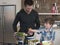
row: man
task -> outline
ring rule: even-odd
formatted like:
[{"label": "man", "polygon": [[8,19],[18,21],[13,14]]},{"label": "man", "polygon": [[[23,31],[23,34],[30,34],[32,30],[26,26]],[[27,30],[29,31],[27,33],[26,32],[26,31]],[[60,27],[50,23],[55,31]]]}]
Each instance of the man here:
[{"label": "man", "polygon": [[[38,17],[38,13],[34,10],[33,9],[33,1],[31,0],[25,0],[24,3],[24,7],[25,5],[24,9],[21,9],[17,14],[13,23],[13,28],[16,33],[17,31],[17,23],[20,22],[20,28],[19,32],[23,32],[29,35],[29,36],[33,36],[34,33],[30,33],[29,30],[30,29],[38,29],[40,26],[40,22]],[[24,45],[28,42],[25,41],[27,40],[25,36],[25,40]]]},{"label": "man", "polygon": [[24,9],[21,9],[17,14],[13,23],[13,28],[16,33],[17,31],[17,23],[20,22],[20,28],[19,32],[23,32],[28,34],[30,28],[34,29],[38,29],[40,26],[40,22],[38,17],[38,13],[34,10],[33,9],[33,1],[31,0],[25,0],[24,3],[24,7],[25,5]]}]

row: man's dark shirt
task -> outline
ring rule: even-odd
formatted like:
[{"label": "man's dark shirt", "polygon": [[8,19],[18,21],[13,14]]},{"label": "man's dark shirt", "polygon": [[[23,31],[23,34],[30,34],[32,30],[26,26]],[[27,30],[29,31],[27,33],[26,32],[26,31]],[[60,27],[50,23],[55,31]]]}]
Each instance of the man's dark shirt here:
[{"label": "man's dark shirt", "polygon": [[14,31],[17,32],[17,23],[20,22],[20,31],[18,32],[23,32],[27,33],[29,28],[36,29],[38,29],[40,27],[40,23],[38,15],[38,13],[34,10],[31,11],[30,14],[28,14],[23,10],[25,9],[21,9],[17,14],[14,21],[13,26]]}]

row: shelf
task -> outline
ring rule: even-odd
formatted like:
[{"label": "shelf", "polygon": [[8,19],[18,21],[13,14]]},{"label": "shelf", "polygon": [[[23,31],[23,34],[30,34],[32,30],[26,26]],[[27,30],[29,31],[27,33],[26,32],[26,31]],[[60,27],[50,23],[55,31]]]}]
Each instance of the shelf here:
[{"label": "shelf", "polygon": [[60,15],[60,13],[37,13],[40,15]]}]

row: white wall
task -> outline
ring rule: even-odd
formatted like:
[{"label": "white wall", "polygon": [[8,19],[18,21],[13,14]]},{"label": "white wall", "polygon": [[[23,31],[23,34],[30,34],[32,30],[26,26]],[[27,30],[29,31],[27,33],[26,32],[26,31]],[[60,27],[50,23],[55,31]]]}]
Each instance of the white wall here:
[{"label": "white wall", "polygon": [[55,39],[55,44],[53,45],[60,45],[60,29],[58,30],[56,30]]},{"label": "white wall", "polygon": [[0,0],[0,5],[12,5],[12,4],[16,5],[16,12],[18,12],[21,8],[21,0]]}]

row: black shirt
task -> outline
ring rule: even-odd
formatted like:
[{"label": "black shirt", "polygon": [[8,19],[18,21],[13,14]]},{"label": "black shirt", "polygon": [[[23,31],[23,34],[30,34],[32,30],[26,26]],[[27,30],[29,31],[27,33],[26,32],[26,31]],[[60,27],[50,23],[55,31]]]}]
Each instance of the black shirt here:
[{"label": "black shirt", "polygon": [[20,32],[25,32],[26,34],[29,28],[35,29],[38,29],[40,26],[40,22],[38,17],[38,13],[34,10],[31,11],[30,14],[28,14],[23,10],[25,9],[21,9],[17,14],[14,21],[13,26],[14,31],[16,32],[17,30],[17,23],[20,22]]}]

